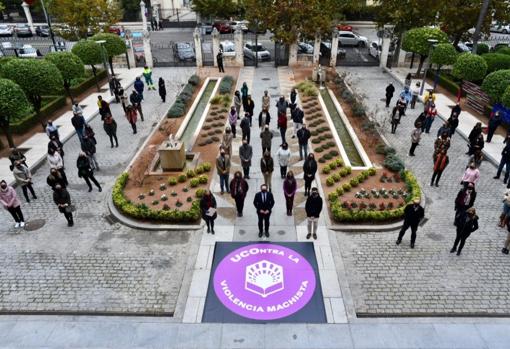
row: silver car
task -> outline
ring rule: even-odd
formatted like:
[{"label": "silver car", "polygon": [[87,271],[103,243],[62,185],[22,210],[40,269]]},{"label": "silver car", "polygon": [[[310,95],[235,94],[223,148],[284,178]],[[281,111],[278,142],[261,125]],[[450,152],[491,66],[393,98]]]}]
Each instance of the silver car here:
[{"label": "silver car", "polygon": [[268,61],[272,58],[269,52],[265,47],[260,44],[256,46],[254,43],[250,42],[246,42],[246,43],[243,48],[243,52],[245,57],[249,59],[255,60],[255,54],[257,54],[257,57],[259,61]]},{"label": "silver car", "polygon": [[340,31],[339,34],[339,44],[343,46],[353,46],[366,47],[369,40],[365,37],[352,32],[346,31]]},{"label": "silver car", "polygon": [[13,28],[8,25],[0,25],[0,36],[5,37],[9,37],[13,35]]}]

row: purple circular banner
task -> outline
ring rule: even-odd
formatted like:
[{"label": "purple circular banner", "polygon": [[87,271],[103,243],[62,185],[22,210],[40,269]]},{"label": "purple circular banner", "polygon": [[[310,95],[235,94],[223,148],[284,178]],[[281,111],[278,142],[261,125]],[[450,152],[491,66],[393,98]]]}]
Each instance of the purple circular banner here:
[{"label": "purple circular banner", "polygon": [[272,320],[286,317],[300,310],[309,302],[313,295],[316,287],[315,272],[307,260],[300,254],[289,248],[273,244],[251,244],[238,249],[227,255],[218,265],[215,272],[213,281],[215,293],[223,305],[233,312],[246,318],[258,320]]}]

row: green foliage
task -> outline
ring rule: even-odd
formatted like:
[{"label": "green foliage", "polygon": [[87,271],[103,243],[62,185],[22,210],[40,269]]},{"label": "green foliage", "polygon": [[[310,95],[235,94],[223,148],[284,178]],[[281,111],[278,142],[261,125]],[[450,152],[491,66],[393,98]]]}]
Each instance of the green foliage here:
[{"label": "green foliage", "polygon": [[7,122],[7,123],[11,123],[21,119],[32,112],[32,108],[27,99],[21,87],[11,80],[5,79],[0,79],[0,124]]},{"label": "green foliage", "polygon": [[[66,97],[61,95],[57,96],[46,96],[42,97],[41,108],[39,113],[39,117],[43,119],[51,117],[56,111],[66,106]],[[11,132],[17,134],[21,134],[26,132],[32,127],[38,123],[39,119],[37,118],[37,114],[35,112],[26,114],[21,118],[14,121],[11,120],[10,127]]]},{"label": "green foliage", "polygon": [[486,61],[488,69],[487,68],[487,73],[491,73],[495,71],[507,69],[510,69],[510,55],[504,54],[502,54],[498,52],[499,53],[489,53],[482,55],[482,58]]},{"label": "green foliage", "polygon": [[190,102],[194,92],[197,86],[189,83],[185,85],[185,86],[176,99],[174,103],[167,113],[167,117],[172,118],[178,118],[184,115],[186,112],[189,101]]},{"label": "green foliage", "polygon": [[198,198],[202,198],[206,191],[206,189],[200,188],[196,190],[195,195]]},{"label": "green foliage", "polygon": [[510,108],[510,86],[508,86],[505,91],[501,99],[502,104],[507,108]]},{"label": "green foliage", "polygon": [[190,181],[190,187],[193,188],[197,187],[200,183],[198,178],[192,178]]},{"label": "green foliage", "polygon": [[481,86],[482,90],[488,95],[494,103],[500,102],[505,91],[510,84],[510,70],[500,70],[490,74],[485,77]]},{"label": "green foliage", "polygon": [[[489,53],[490,49],[488,45],[484,43],[478,43],[477,50],[476,54],[481,55],[486,54],[484,53]],[[509,53],[504,53],[505,54],[510,54],[510,50],[509,49]],[[504,52],[497,52],[499,53],[503,53]]]},{"label": "green foliage", "polygon": [[209,18],[214,19],[218,19],[234,17],[238,11],[238,2],[231,0],[194,0],[192,3],[192,8],[196,13],[200,14],[201,17],[205,19]]},{"label": "green foliage", "polygon": [[219,93],[222,94],[229,94],[231,93],[234,81],[234,79],[232,76],[226,75],[228,76],[224,76],[220,83],[219,88]]},{"label": "green foliage", "polygon": [[174,177],[169,177],[168,180],[168,184],[172,186],[178,185],[177,184],[177,179]]},{"label": "green foliage", "polygon": [[[444,74],[439,75],[438,84],[456,96],[458,93],[459,87],[460,89],[459,83],[458,83],[452,79],[456,79],[450,75],[446,74],[442,73]],[[431,70],[427,70],[427,77],[434,81],[435,78],[435,72]]]},{"label": "green foliage", "polygon": [[200,79],[198,75],[195,74],[193,75],[188,79],[188,83],[196,87],[200,83]]},{"label": "green foliage", "polygon": [[124,40],[117,35],[112,33],[98,33],[89,39],[95,41],[105,40],[106,42],[104,45],[108,59],[118,55],[124,54],[127,50],[127,48]]},{"label": "green foliage", "polygon": [[383,166],[390,170],[390,171],[399,172],[405,168],[405,166],[403,162],[398,156],[394,154],[391,154],[386,156],[384,162],[383,161]]},{"label": "green foliage", "polygon": [[425,57],[428,56],[430,49],[429,39],[433,39],[438,40],[438,43],[448,43],[448,38],[446,34],[438,28],[424,27],[414,28],[407,31],[404,37],[402,44],[402,48],[406,51],[413,52]]},{"label": "green foliage", "polygon": [[83,76],[85,72],[83,63],[80,58],[76,55],[70,52],[52,52],[47,54],[44,58],[55,65],[61,73],[64,81],[69,87],[71,79],[75,79]]},{"label": "green foliage", "polygon": [[207,184],[208,180],[208,176],[206,175],[200,175],[198,179],[199,179],[200,184]]},{"label": "green foliage", "polygon": [[180,183],[182,183],[186,182],[187,178],[188,177],[184,174],[182,174],[177,177],[177,181]]},{"label": "green foliage", "polygon": [[71,52],[78,56],[84,64],[88,65],[92,65],[101,64],[103,61],[101,50],[101,46],[93,40],[80,40],[74,45]]},{"label": "green foliage", "polygon": [[315,85],[312,81],[308,80],[305,80],[295,85],[295,88],[299,91],[301,95],[309,97],[314,97],[318,95],[318,91]]},{"label": "green foliage", "polygon": [[327,165],[323,167],[322,172],[324,174],[329,174],[331,171],[330,166]]},{"label": "green foliage", "polygon": [[210,162],[205,162],[200,165],[204,170],[204,172],[209,172],[211,170],[212,166]]},{"label": "green foliage", "polygon": [[464,53],[459,56],[453,67],[452,75],[462,80],[473,81],[478,81],[482,80],[485,76],[487,71],[487,64],[485,60],[480,56],[474,54],[468,53]]},{"label": "green foliage", "polygon": [[186,174],[187,178],[192,178],[196,176],[196,174],[194,170],[190,169],[186,171]]},{"label": "green foliage", "polygon": [[333,176],[328,176],[326,179],[326,185],[329,186],[333,186],[335,184],[335,180],[334,180]]},{"label": "green foliage", "polygon": [[458,54],[455,48],[452,44],[448,43],[440,43],[433,49],[431,55],[430,59],[432,63],[438,65],[436,66],[453,65],[458,57]]}]

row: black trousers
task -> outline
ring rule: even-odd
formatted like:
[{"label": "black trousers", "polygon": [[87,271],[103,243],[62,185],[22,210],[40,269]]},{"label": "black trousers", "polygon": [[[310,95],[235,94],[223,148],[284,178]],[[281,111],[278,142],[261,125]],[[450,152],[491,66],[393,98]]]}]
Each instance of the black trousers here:
[{"label": "black trousers", "polygon": [[389,107],[391,100],[393,96],[386,96],[386,107]]},{"label": "black trousers", "polygon": [[222,62],[220,64],[218,61],[218,65],[219,71],[220,73],[224,73],[225,72],[224,70],[224,66]]},{"label": "black trousers", "polygon": [[133,134],[136,134],[137,132],[137,128],[136,123],[130,123],[133,131]]},{"label": "black trousers", "polygon": [[419,143],[412,143],[411,147],[409,151],[409,153],[410,155],[414,155],[414,152]]},{"label": "black trousers", "polygon": [[286,136],[285,138],[286,132],[286,128],[283,128],[281,127],[279,128],[282,141],[282,145],[284,143],[286,143]]},{"label": "black trousers", "polygon": [[140,115],[141,121],[144,121],[144,119],[141,103],[140,103],[136,105],[136,109]]},{"label": "black trousers", "polygon": [[262,146],[262,151],[263,155],[267,150],[270,154],[271,150],[271,147],[266,147]]},{"label": "black trousers", "polygon": [[114,134],[108,134],[111,144],[111,148],[112,146],[113,148],[114,144],[113,140],[115,140],[115,145],[118,146],[118,141],[116,133],[112,133]]},{"label": "black trousers", "polygon": [[233,136],[233,138],[236,138],[236,125],[234,124],[230,124],[231,129]]},{"label": "black trousers", "polygon": [[249,131],[242,130],[242,139],[246,139],[248,144],[250,144],[250,139],[251,133],[249,129],[247,130]]},{"label": "black trousers", "polygon": [[35,200],[37,197],[35,193],[31,183],[21,186],[22,191],[25,198],[28,203],[30,201],[28,195],[28,189]]},{"label": "black trousers", "polygon": [[68,222],[69,223],[73,223],[73,217],[71,212],[66,212],[64,211],[63,213],[65,217]]},{"label": "black trousers", "polygon": [[[470,236],[463,234],[463,233],[461,228],[457,228],[457,232],[455,241],[453,247],[456,250],[458,245],[458,249],[457,251],[459,254],[462,250],[464,246],[466,239]],[[460,241],[460,246],[459,244]]]},{"label": "black trousers", "polygon": [[210,218],[206,218],[204,219],[208,228],[209,229],[214,230],[214,219]]},{"label": "black trousers", "polygon": [[395,133],[398,126],[398,123],[392,123],[391,126],[391,133],[393,134]]},{"label": "black trousers", "polygon": [[243,167],[244,177],[249,177],[249,172],[250,168],[249,166],[247,167]]},{"label": "black trousers", "polygon": [[442,170],[437,170],[439,171],[434,171],[433,174],[431,181],[431,184],[435,183],[434,182],[434,180],[437,185],[439,181],[443,172]]},{"label": "black trousers", "polygon": [[244,206],[245,197],[237,197],[235,198],[236,208],[238,213],[242,214]]},{"label": "black trousers", "polygon": [[14,219],[16,223],[24,222],[24,219],[23,214],[21,210],[21,206],[16,206],[18,207],[8,207],[7,209]]},{"label": "black trousers", "polygon": [[58,169],[58,170],[62,177],[64,181],[66,187],[67,187],[69,183],[68,182],[67,177],[65,173],[64,168],[62,168]]},{"label": "black trousers", "polygon": [[[264,232],[268,233],[269,229],[269,224],[270,214],[262,214],[258,213],[258,225],[259,231],[260,233]],[[264,231],[263,229],[264,227]]]},{"label": "black trousers", "polygon": [[280,166],[280,171],[282,179],[283,177],[284,179],[287,173],[287,166]]},{"label": "black trousers", "polygon": [[411,224],[407,222],[404,221],[404,224],[401,230],[400,231],[398,238],[398,240],[402,240],[402,239],[406,232],[408,228],[411,228],[411,244],[414,244],[416,239],[418,224]]},{"label": "black trousers", "polygon": [[289,197],[285,196],[286,202],[286,206],[287,212],[291,212],[293,208],[293,206],[294,196]]},{"label": "black trousers", "polygon": [[97,181],[92,173],[86,176],[83,176],[83,178],[88,186],[89,188],[90,191],[92,188],[90,181],[91,181],[100,189],[101,187],[99,183]]},{"label": "black trousers", "polygon": [[314,177],[309,177],[305,176],[304,178],[305,184],[305,193],[310,193],[311,187],[311,185],[314,179]]}]

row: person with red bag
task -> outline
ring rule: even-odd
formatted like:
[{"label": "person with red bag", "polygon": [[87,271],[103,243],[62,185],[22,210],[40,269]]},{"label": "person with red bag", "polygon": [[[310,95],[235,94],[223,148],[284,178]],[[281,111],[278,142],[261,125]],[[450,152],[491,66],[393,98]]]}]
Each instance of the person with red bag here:
[{"label": "person with red bag", "polygon": [[135,108],[131,105],[128,105],[126,109],[126,117],[129,123],[130,123],[133,130],[133,134],[136,134],[137,132],[136,121],[137,123],[137,112]]},{"label": "person with red bag", "polygon": [[449,162],[449,158],[447,154],[447,151],[443,149],[439,153],[434,156],[434,171],[431,179],[430,186],[433,186],[435,180],[435,186],[438,187],[438,183],[444,170],[448,164]]}]

